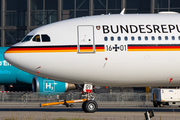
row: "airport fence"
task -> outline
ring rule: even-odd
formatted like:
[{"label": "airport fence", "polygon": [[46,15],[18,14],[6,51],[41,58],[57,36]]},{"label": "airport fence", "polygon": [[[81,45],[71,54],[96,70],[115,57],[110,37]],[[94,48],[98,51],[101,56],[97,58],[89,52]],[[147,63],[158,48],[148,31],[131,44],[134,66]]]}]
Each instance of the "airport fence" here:
[{"label": "airport fence", "polygon": [[[49,102],[56,100],[64,100],[81,99],[81,93],[79,92],[75,92],[73,93],[67,93],[61,94],[57,93],[56,95],[54,92],[54,95],[50,94],[46,94],[44,95],[36,93],[1,93],[0,96],[0,102],[13,101],[23,101],[40,102],[38,101]],[[96,101],[114,101],[112,102],[121,101],[150,101],[151,95],[151,93],[141,93],[127,92],[123,92],[121,93],[93,93],[92,95],[94,96]]]},{"label": "airport fence", "polygon": [[[47,94],[41,95],[37,93],[33,93],[29,92],[31,93],[0,93],[0,104],[3,105],[7,104],[11,104],[16,105],[14,104],[23,105],[28,105],[32,104],[39,105],[39,103],[42,103],[55,102],[59,100],[68,100],[81,99],[82,97],[80,92],[69,92],[61,94],[59,93],[55,94],[55,92],[52,96],[52,94]],[[91,94],[95,97],[95,99],[100,105],[107,104],[107,103],[112,105],[112,104],[121,106],[126,105],[144,106],[143,105],[147,106],[152,104],[150,100],[151,96],[151,93],[141,93],[127,92],[123,92],[121,93],[95,93]]]}]

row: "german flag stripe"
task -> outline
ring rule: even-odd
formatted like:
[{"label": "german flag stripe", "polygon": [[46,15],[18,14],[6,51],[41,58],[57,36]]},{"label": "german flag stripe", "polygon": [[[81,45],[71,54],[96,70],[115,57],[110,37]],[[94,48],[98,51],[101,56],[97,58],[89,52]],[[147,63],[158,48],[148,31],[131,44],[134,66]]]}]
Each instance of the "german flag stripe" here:
[{"label": "german flag stripe", "polygon": [[150,45],[146,44],[139,44],[141,45],[133,44],[129,44],[128,47],[128,51],[180,51],[180,44],[148,44]]},{"label": "german flag stripe", "polygon": [[[15,46],[8,49],[5,53],[39,53],[54,52],[77,52],[78,50],[78,49],[77,45],[68,45],[70,46],[65,45],[63,46]],[[80,52],[93,52],[93,46],[91,45],[81,45],[79,49],[80,49]],[[104,52],[105,50],[104,45],[95,45],[95,51],[98,52]]]},{"label": "german flag stripe", "polygon": [[53,48],[13,48],[11,49],[19,51],[24,50],[28,50],[26,51],[31,50],[73,50],[78,48],[76,47],[55,47]]}]

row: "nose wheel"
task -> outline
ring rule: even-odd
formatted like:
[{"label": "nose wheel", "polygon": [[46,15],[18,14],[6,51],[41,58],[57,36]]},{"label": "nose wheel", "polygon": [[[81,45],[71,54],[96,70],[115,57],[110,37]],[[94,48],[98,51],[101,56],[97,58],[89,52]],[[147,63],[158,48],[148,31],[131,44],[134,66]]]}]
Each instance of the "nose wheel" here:
[{"label": "nose wheel", "polygon": [[82,108],[84,112],[93,113],[98,109],[98,107],[97,103],[93,100],[88,100],[84,102],[83,101]]}]

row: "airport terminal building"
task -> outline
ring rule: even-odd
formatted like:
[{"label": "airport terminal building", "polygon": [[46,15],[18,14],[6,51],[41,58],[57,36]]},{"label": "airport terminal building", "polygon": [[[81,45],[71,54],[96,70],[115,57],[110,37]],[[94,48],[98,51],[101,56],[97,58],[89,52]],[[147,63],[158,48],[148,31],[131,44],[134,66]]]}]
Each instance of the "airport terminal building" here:
[{"label": "airport terminal building", "polygon": [[160,11],[171,11],[180,12],[180,0],[0,0],[0,10],[1,15],[0,18],[0,24],[1,28],[0,33],[0,46],[10,46],[20,41],[27,33],[36,28],[40,26],[58,21],[79,17],[106,14],[119,14],[123,8],[126,8],[125,14],[128,14],[157,13]]}]

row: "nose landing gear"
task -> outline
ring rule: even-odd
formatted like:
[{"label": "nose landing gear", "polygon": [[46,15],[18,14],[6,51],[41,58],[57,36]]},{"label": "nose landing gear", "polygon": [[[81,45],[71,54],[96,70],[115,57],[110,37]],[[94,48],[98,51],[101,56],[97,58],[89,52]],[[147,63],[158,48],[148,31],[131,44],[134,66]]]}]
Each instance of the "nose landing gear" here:
[{"label": "nose landing gear", "polygon": [[92,89],[92,85],[90,84],[84,84],[84,86],[82,96],[83,96],[88,100],[84,102],[83,101],[82,107],[83,111],[89,113],[94,113],[98,108],[98,106],[95,100],[94,101],[95,97],[91,95]]}]

